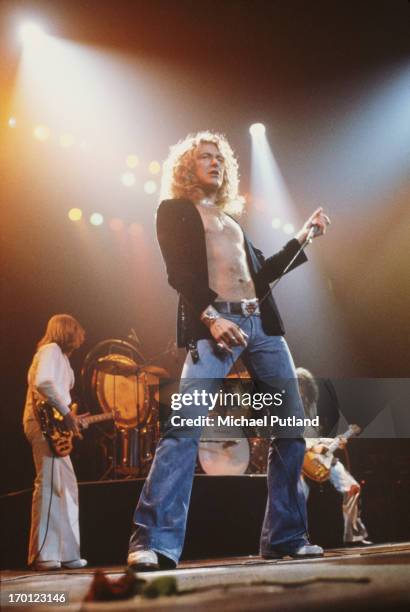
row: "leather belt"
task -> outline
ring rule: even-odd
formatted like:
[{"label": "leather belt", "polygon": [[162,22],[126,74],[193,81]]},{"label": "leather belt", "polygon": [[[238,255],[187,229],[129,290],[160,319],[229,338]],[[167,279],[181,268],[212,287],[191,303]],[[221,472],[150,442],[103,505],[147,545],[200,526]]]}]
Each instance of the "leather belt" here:
[{"label": "leather belt", "polygon": [[256,298],[248,300],[245,299],[240,302],[229,302],[217,301],[213,303],[214,308],[219,312],[223,314],[237,314],[246,316],[253,315],[260,315],[259,300]]}]

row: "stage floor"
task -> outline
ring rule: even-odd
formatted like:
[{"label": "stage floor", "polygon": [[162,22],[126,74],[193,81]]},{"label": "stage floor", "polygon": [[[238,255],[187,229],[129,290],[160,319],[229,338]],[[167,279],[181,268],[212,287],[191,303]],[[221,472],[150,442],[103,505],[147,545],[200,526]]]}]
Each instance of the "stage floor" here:
[{"label": "stage floor", "polygon": [[[238,557],[196,562],[183,562],[178,570],[138,574],[143,580],[151,581],[161,577],[175,577],[178,594],[149,599],[138,596],[123,601],[92,602],[82,603],[98,568],[113,580],[118,579],[123,573],[124,567],[93,567],[75,571],[40,572],[22,571],[5,571],[1,572],[2,590],[2,608],[9,611],[29,607],[38,610],[52,610],[63,609],[69,612],[80,610],[99,611],[114,609],[119,612],[130,610],[213,610],[243,611],[256,610],[304,611],[311,610],[353,611],[358,610],[408,610],[410,606],[410,543],[379,545],[363,548],[327,550],[324,558],[311,560],[295,560],[265,561],[258,557]],[[68,593],[68,604],[33,604],[29,605],[10,604],[10,594],[58,591]]]}]

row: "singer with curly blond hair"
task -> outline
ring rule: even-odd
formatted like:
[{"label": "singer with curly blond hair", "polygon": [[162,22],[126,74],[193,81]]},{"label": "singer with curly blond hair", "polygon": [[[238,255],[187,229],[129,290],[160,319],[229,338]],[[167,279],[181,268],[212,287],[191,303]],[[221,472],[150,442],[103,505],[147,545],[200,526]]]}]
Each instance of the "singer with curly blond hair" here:
[{"label": "singer with curly blond hair", "polygon": [[[167,272],[169,283],[179,294],[177,326],[178,345],[188,348],[179,390],[188,394],[198,391],[208,394],[216,391],[220,380],[227,376],[237,358],[241,357],[256,380],[268,381],[276,377],[286,380],[288,396],[284,416],[303,417],[293,361],[284,338],[284,327],[268,284],[280,276],[286,267],[294,267],[306,261],[302,247],[315,224],[317,236],[324,232],[329,220],[320,208],[315,211],[295,237],[286,244],[281,251],[266,259],[249,241],[233,214],[240,212],[244,202],[239,193],[238,163],[226,138],[222,134],[206,131],[189,136],[171,148],[163,169],[162,200],[157,212],[157,235]],[[183,547],[189,502],[201,430],[190,425],[194,418],[208,416],[209,406],[205,400],[200,406],[184,406],[178,413],[183,424],[180,428],[169,420],[157,448],[154,461],[138,502],[129,547],[128,564],[137,571],[159,569],[177,564]],[[303,431],[287,431],[273,443],[269,455],[268,480],[268,497],[260,544],[261,556],[268,558],[290,554],[298,558],[323,555],[322,549],[309,543],[307,539],[305,499],[298,486],[305,447]]]}]

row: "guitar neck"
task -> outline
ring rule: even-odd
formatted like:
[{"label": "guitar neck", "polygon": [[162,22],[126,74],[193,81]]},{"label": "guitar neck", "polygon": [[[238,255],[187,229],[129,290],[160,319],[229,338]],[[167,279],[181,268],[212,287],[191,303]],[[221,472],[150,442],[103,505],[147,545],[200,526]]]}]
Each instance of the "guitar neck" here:
[{"label": "guitar neck", "polygon": [[88,417],[84,418],[83,421],[86,424],[91,424],[104,421],[113,420],[114,417],[112,413],[104,413],[102,414],[95,415]]},{"label": "guitar neck", "polygon": [[343,438],[348,439],[352,436],[356,434],[355,433],[350,427],[346,432],[341,435],[337,436],[334,441],[330,444],[328,451],[332,453],[339,447],[340,443],[340,438]]}]

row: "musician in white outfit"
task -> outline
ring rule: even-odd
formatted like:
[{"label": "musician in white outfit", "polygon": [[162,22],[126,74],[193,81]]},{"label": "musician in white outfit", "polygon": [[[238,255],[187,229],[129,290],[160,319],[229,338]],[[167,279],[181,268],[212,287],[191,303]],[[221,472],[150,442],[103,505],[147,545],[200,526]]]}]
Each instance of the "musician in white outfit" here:
[{"label": "musician in white outfit", "polygon": [[[364,546],[372,544],[367,538],[368,534],[360,516],[360,485],[338,459],[334,457],[330,470],[329,480],[336,490],[342,494],[342,506],[344,522],[344,532],[343,539],[346,546]],[[306,417],[311,419],[317,416],[317,404],[319,396],[319,390],[313,376],[308,370],[298,367],[296,371],[298,378],[300,393],[304,407]],[[318,437],[320,432],[312,427],[305,427],[306,450],[311,450],[319,454],[326,450],[334,440],[333,438]],[[309,493],[309,480],[301,476],[303,488],[307,499]],[[344,448],[347,443],[347,439],[342,438],[338,448]]]},{"label": "musician in white outfit", "polygon": [[54,456],[41,430],[36,408],[38,401],[45,400],[55,407],[62,415],[67,429],[79,436],[81,420],[70,409],[71,398],[70,391],[74,384],[74,374],[69,361],[70,354],[84,342],[84,329],[71,315],[59,314],[52,317],[48,322],[45,334],[39,343],[28,373],[28,388],[23,419],[24,432],[31,445],[36,472],[32,502],[32,511],[28,563],[34,570],[54,570],[62,568],[77,569],[87,565],[86,560],[80,557],[79,517],[78,504],[78,490],[76,476],[69,456],[61,457]]}]

